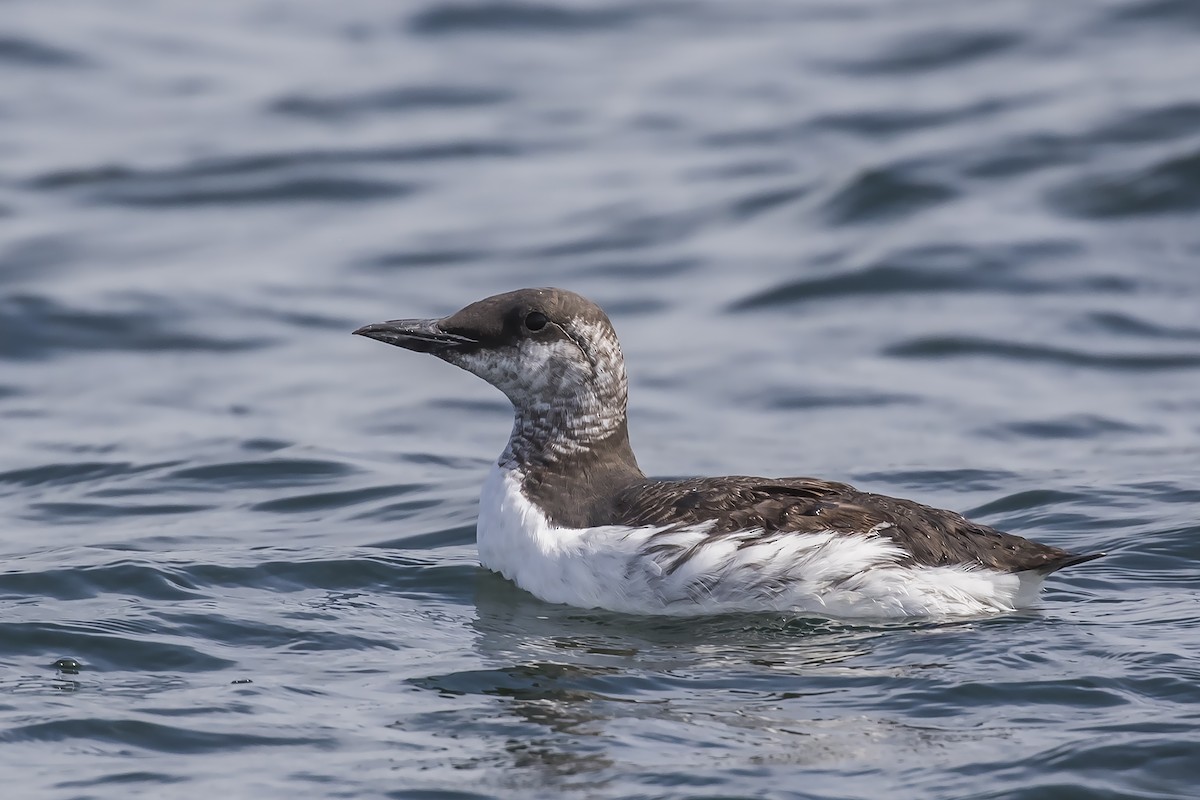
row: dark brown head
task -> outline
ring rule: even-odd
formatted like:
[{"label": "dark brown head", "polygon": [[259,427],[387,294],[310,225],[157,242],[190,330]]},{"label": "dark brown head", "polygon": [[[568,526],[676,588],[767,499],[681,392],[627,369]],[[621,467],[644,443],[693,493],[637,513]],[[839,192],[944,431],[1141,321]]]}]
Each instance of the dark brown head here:
[{"label": "dark brown head", "polygon": [[418,352],[429,353],[481,377],[504,392],[515,408],[519,425],[522,419],[549,419],[572,428],[582,438],[602,437],[624,422],[627,399],[627,381],[621,349],[609,319],[597,305],[577,294],[557,288],[521,289],[480,300],[443,319],[403,319],[363,326],[354,333]]}]

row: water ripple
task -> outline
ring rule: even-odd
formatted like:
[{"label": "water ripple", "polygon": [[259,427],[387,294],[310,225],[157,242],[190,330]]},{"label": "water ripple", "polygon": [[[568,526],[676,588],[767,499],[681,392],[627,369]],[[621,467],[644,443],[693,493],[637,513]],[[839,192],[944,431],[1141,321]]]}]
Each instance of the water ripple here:
[{"label": "water ripple", "polygon": [[290,746],[322,746],[328,744],[327,740],[311,737],[258,735],[235,730],[213,732],[130,719],[112,719],[88,717],[22,725],[0,732],[0,741],[11,744],[34,741],[49,742],[90,741],[160,753],[195,754],[218,752],[234,752],[248,748]]},{"label": "water ripple", "polygon": [[1077,146],[1086,146],[1088,142],[1116,144],[1152,143],[1186,137],[1200,132],[1200,103],[1182,102],[1122,113],[1080,137]]},{"label": "water ripple", "polygon": [[778,207],[790,205],[804,197],[810,192],[808,188],[784,187],[756,191],[739,198],[728,206],[727,213],[733,220],[747,220],[771,211]]},{"label": "water ripple", "polygon": [[1018,492],[974,508],[970,512],[969,516],[982,516],[1054,506],[1060,506],[1085,500],[1086,496],[1080,493],[1049,489],[1035,489]]},{"label": "water ripple", "polygon": [[535,249],[528,255],[543,258],[549,257],[578,256],[614,251],[637,250],[656,245],[680,241],[693,233],[701,227],[708,217],[706,213],[691,212],[680,214],[640,214],[610,221],[602,232],[597,234],[586,234],[569,240]]},{"label": "water ripple", "polygon": [[1190,213],[1200,209],[1200,152],[1189,152],[1165,159],[1145,167],[1102,173],[1074,180],[1053,191],[1050,196],[1055,205],[1067,213],[1086,218],[1106,219],[1148,214],[1173,213]]},{"label": "water ripple", "polygon": [[1129,313],[1116,311],[1098,311],[1089,313],[1084,320],[1087,328],[1113,334],[1139,338],[1162,339],[1185,341],[1200,341],[1200,327],[1185,325],[1170,325],[1160,321],[1151,322]]},{"label": "water ripple", "polygon": [[1141,434],[1156,430],[1151,426],[1142,426],[1100,416],[1099,415],[1072,415],[1051,419],[1041,419],[1007,423],[997,426],[991,426],[984,429],[984,435],[1027,437],[1037,439],[1074,439],[1087,440],[1119,434]]},{"label": "water ripple", "polygon": [[135,464],[128,462],[97,462],[75,461],[66,463],[51,463],[25,468],[11,470],[0,473],[0,484],[10,484],[22,487],[47,486],[61,486],[79,482],[96,481],[105,482],[111,478],[136,475],[146,472],[175,466],[182,462],[174,461],[140,464]]},{"label": "water ripple", "polygon": [[522,700],[558,700],[572,702],[606,699],[606,689],[616,695],[638,694],[640,681],[636,676],[622,676],[619,670],[609,667],[581,667],[567,664],[549,663],[534,663],[489,670],[474,670],[410,679],[410,683],[421,688],[454,695],[475,694],[495,695]]},{"label": "water ripple", "polygon": [[50,190],[85,186],[119,184],[126,182],[162,182],[233,176],[315,166],[346,167],[359,164],[423,162],[476,157],[516,155],[521,149],[511,142],[484,140],[465,140],[416,145],[351,149],[339,148],[268,152],[197,160],[177,167],[157,169],[137,169],[121,166],[106,166],[90,168],[52,171],[35,176],[28,181],[29,188]]},{"label": "water ripple", "polygon": [[490,35],[509,33],[583,33],[627,26],[643,12],[645,8],[613,6],[597,9],[568,8],[558,4],[523,2],[479,2],[471,3],[435,4],[413,16],[409,23],[410,30],[421,35],[447,35],[465,33],[486,33]]},{"label": "water ripple", "polygon": [[273,102],[269,108],[276,113],[298,116],[327,121],[344,121],[366,114],[387,112],[388,113],[475,107],[497,104],[512,99],[513,94],[507,90],[468,86],[432,85],[428,86],[404,86],[370,91],[356,94],[329,96],[291,95]]},{"label": "water ripple", "polygon": [[203,652],[198,645],[156,641],[144,635],[132,636],[126,631],[112,633],[95,623],[52,622],[48,623],[0,622],[0,634],[6,655],[41,656],[48,652],[72,652],[75,657],[97,669],[114,670],[201,672],[222,670],[234,665],[231,661]]},{"label": "water ripple", "polygon": [[1016,47],[1024,39],[1020,33],[999,30],[981,31],[934,29],[907,36],[885,46],[871,57],[839,62],[835,67],[845,73],[866,76],[916,72],[953,67],[988,58]]},{"label": "water ripple", "polygon": [[958,191],[949,184],[914,175],[910,169],[894,165],[866,170],[856,175],[823,204],[823,213],[830,225],[845,225],[898,220],[957,197]]},{"label": "water ripple", "polygon": [[190,351],[229,352],[256,349],[267,345],[263,340],[237,339],[180,331],[180,321],[185,315],[162,298],[137,298],[135,307],[122,310],[94,310],[72,307],[44,296],[16,294],[0,298],[0,358],[32,359],[54,354],[80,351],[117,350],[146,352],[163,351]]},{"label": "water ripple", "polygon": [[[256,620],[237,619],[213,612],[198,613],[174,612],[157,615],[176,634],[239,647],[257,647],[302,652],[379,650],[397,650],[397,644],[382,636],[366,636],[339,630],[335,627],[322,625],[306,630],[299,627],[302,620],[300,614],[290,614],[286,624],[274,624]],[[309,618],[325,616],[308,614]]]},{"label": "water ripple", "polygon": [[157,784],[166,785],[186,782],[189,778],[179,775],[174,775],[166,773],[145,771],[129,771],[110,774],[94,779],[76,779],[57,782],[56,788],[68,789],[87,788],[109,785],[122,786],[128,784]]},{"label": "water ripple", "polygon": [[883,110],[875,109],[830,113],[814,116],[808,124],[812,130],[843,132],[871,138],[881,138],[965,122],[977,122],[982,119],[1011,111],[1033,102],[1034,98],[1027,97],[1018,99],[1008,98],[1003,100],[991,99],[951,108],[923,110],[901,107]]},{"label": "water ripple", "polygon": [[372,557],[354,558],[328,558],[316,560],[272,560],[250,565],[192,564],[181,570],[181,575],[196,586],[198,590],[210,591],[217,588],[252,588],[288,592],[300,592],[317,588],[328,591],[378,590],[397,591],[433,591],[438,594],[452,591],[456,580],[461,579],[463,570],[460,566],[438,564],[430,559],[407,556]]},{"label": "water ripple", "polygon": [[185,600],[196,596],[197,586],[186,575],[145,563],[122,562],[101,566],[80,568],[44,569],[33,572],[0,572],[0,591],[9,597],[33,594],[60,600],[80,600],[110,593],[152,600]]},{"label": "water ripple", "polygon": [[379,177],[356,177],[344,174],[350,166],[513,156],[522,150],[514,142],[484,141],[450,141],[433,144],[392,147],[281,152],[205,159],[173,168],[143,169],[115,165],[52,171],[32,177],[25,183],[29,188],[44,191],[84,189],[91,200],[119,205],[155,207],[173,207],[212,204],[279,202],[343,202],[405,197],[419,191],[423,185],[413,180],[385,180]]},{"label": "water ripple", "polygon": [[[410,485],[389,485],[368,487],[351,490],[314,493],[306,493],[261,502],[252,506],[252,510],[276,513],[310,513],[316,511],[337,509],[405,494],[421,487]],[[412,506],[408,506],[409,511],[415,510]]]},{"label": "water ripple", "polygon": [[27,515],[32,519],[38,519],[57,524],[69,524],[121,517],[176,515],[194,514],[212,508],[212,505],[195,503],[108,503],[86,502],[29,502]]},{"label": "water ripple", "polygon": [[331,478],[350,475],[356,470],[343,462],[315,459],[283,458],[279,457],[259,460],[244,460],[190,467],[173,471],[165,477],[170,481],[184,481],[220,490],[250,482],[259,487],[287,486],[323,482]]},{"label": "water ripple", "polygon": [[390,252],[370,257],[359,262],[360,266],[368,270],[383,272],[394,270],[418,270],[431,267],[446,268],[476,262],[488,256],[484,251],[447,249],[423,249]]},{"label": "water ripple", "polygon": [[33,39],[11,35],[0,35],[0,63],[7,63],[18,67],[61,68],[76,68],[90,66],[90,61],[81,54]]},{"label": "water ripple", "polygon": [[1200,354],[1186,353],[1173,354],[1157,352],[1135,353],[1100,353],[1064,348],[962,336],[928,336],[884,347],[883,352],[887,355],[900,358],[936,359],[987,357],[1006,360],[1049,363],[1069,366],[1138,372],[1149,371],[1188,369],[1200,367]]},{"label": "water ripple", "polygon": [[1141,23],[1169,30],[1195,28],[1200,29],[1200,7],[1189,0],[1144,0],[1140,2],[1130,2],[1114,5],[1108,17],[1108,22],[1125,23]]},{"label": "water ripple", "polygon": [[1087,150],[1079,140],[1069,137],[1039,131],[1021,133],[983,147],[970,147],[957,154],[960,172],[969,177],[990,178],[1010,178],[1053,167],[1083,163],[1087,160]]},{"label": "water ripple", "polygon": [[922,246],[889,254],[874,264],[830,275],[814,275],[786,282],[735,301],[727,307],[732,311],[744,311],[834,299],[859,299],[867,296],[901,294],[923,294],[942,292],[979,292],[1024,295],[1058,292],[1125,292],[1134,285],[1132,281],[1118,276],[1085,275],[1077,278],[1028,278],[1016,273],[1035,263],[1074,254],[1078,248],[1068,243],[1047,241],[1014,244],[989,248],[970,248],[951,244]]}]

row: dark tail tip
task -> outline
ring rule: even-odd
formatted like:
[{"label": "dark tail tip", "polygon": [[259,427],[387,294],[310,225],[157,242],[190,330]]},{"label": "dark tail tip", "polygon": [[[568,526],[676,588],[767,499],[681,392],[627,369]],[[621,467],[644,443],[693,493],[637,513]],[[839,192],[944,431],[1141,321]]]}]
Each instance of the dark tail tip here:
[{"label": "dark tail tip", "polygon": [[1041,566],[1035,568],[1035,571],[1044,575],[1048,575],[1062,569],[1091,561],[1103,557],[1108,553],[1101,552],[1090,554],[1068,554],[1060,558]]}]

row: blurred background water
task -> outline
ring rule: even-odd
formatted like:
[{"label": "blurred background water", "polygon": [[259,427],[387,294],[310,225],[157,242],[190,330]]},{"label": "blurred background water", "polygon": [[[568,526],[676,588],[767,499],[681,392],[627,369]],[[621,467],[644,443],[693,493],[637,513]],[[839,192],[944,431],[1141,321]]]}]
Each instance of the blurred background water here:
[{"label": "blurred background water", "polygon": [[[0,750],[7,798],[385,797],[1196,798],[1200,784],[1200,487],[1200,5],[1190,0],[1109,0],[1088,3],[826,0],[588,2],[481,0],[166,3],[147,0],[4,0],[0,5]],[[631,373],[631,428],[642,465],[652,474],[816,474],[953,508],[1036,539],[1109,558],[1055,576],[1039,610],[989,620],[868,626],[779,618],[644,619],[544,605],[476,566],[474,526],[478,485],[508,435],[508,405],[492,388],[439,362],[350,337],[355,326],[392,317],[441,315],[483,295],[528,285],[564,285],[604,304],[622,336]]]}]

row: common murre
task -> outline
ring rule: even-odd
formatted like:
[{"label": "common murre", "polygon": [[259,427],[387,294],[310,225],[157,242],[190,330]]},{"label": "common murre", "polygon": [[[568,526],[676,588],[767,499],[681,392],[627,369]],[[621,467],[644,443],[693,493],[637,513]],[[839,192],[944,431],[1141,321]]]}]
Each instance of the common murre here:
[{"label": "common murre", "polygon": [[960,515],[907,500],[862,492],[846,484],[804,477],[770,479],[740,476],[678,480],[651,480],[640,470],[628,439],[627,380],[621,347],[606,313],[586,298],[563,289],[522,289],[486,298],[442,319],[402,319],[364,326],[353,333],[440,358],[482,378],[506,393],[516,412],[511,438],[483,485],[477,529],[480,562],[544,601],[641,614],[688,615],[728,612],[782,611],[845,617],[961,616],[1013,610],[1033,603],[1048,573],[1104,555],[1080,555],[971,522]]}]

